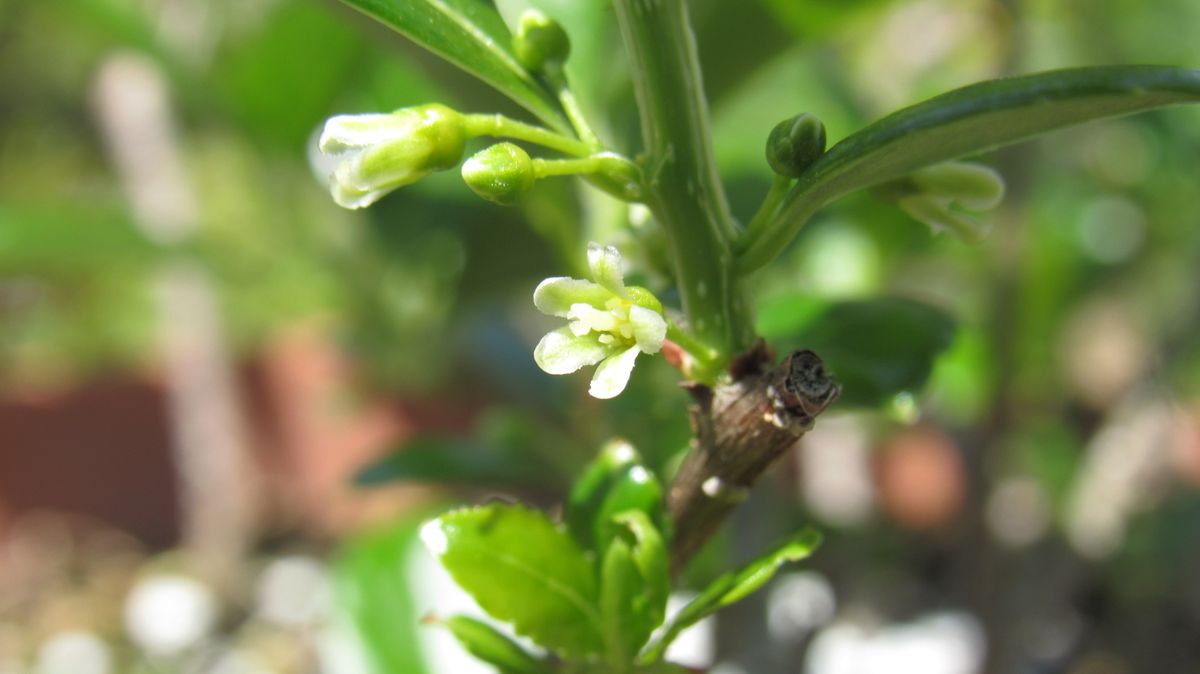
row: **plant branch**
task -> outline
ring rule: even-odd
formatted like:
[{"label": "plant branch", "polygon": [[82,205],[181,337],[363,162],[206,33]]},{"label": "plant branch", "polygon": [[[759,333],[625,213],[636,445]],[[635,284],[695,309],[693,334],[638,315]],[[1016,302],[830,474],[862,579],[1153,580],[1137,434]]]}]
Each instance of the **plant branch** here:
[{"label": "plant branch", "polygon": [[678,573],[743,499],[764,471],[812,427],[814,421],[837,397],[841,390],[826,371],[822,360],[811,351],[795,351],[776,367],[761,341],[754,349],[734,362],[734,381],[712,389],[698,384],[690,388],[696,403],[691,412],[696,444],[678,472],[669,491],[668,502],[676,533],[672,542],[671,561],[673,572]]}]

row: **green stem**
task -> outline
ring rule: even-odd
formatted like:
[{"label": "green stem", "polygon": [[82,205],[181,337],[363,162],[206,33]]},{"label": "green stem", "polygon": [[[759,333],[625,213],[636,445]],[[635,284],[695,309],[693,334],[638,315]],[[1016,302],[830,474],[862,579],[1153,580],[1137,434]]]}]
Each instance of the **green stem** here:
[{"label": "green stem", "polygon": [[464,116],[467,135],[472,137],[481,136],[489,136],[514,139],[534,143],[570,155],[585,157],[593,153],[594,148],[579,140],[562,135],[544,128],[517,121],[499,114],[470,114]]},{"label": "green stem", "polygon": [[[691,333],[717,350],[717,367],[723,367],[734,355],[747,349],[754,339],[750,305],[735,270],[731,244],[739,230],[731,215],[715,166],[711,144],[711,136],[696,47],[683,0],[614,0],[617,17],[630,58],[646,154],[643,166],[648,189],[647,200],[668,237],[672,266]],[[712,382],[719,372],[696,373],[699,380]]]},{"label": "green stem", "polygon": [[679,346],[691,356],[702,370],[711,370],[719,360],[720,355],[718,351],[709,345],[703,342],[690,333],[678,326],[671,320],[667,318],[667,338]]},{"label": "green stem", "polygon": [[772,219],[793,181],[791,177],[776,174],[767,196],[756,213],[747,225],[743,234],[736,244],[741,244],[743,240],[749,241],[755,239],[767,226]]},{"label": "green stem", "polygon": [[611,152],[601,152],[590,157],[560,160],[532,159],[534,178],[539,179],[552,176],[585,175],[592,184],[614,196],[631,203],[641,203],[645,198],[641,172],[637,165],[621,155]]},{"label": "green stem", "polygon": [[581,140],[595,151],[603,148],[603,144],[588,123],[576,96],[570,87],[564,71],[559,67],[547,69],[544,73],[546,79],[555,91],[560,103],[572,126]]},{"label": "green stem", "polygon": [[824,194],[807,194],[800,197],[796,197],[797,189],[787,191],[773,214],[768,217],[753,231],[747,230],[746,235],[737,241],[735,249],[737,256],[736,268],[740,274],[747,275],[764,266],[776,258],[815,213],[824,205],[826,198]]},{"label": "green stem", "polygon": [[554,160],[536,158],[532,160],[535,178],[540,178],[546,177],[587,174],[591,174],[620,169],[626,169],[630,164],[628,160],[611,153],[582,158]]}]

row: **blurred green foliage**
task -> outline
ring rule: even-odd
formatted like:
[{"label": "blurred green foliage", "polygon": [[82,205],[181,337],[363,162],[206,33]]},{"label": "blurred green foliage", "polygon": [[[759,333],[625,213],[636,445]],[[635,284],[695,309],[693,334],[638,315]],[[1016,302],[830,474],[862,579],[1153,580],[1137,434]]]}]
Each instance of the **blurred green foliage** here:
[{"label": "blurred green foliage", "polygon": [[[451,174],[402,190],[366,213],[337,210],[308,165],[313,134],[326,116],[441,101],[470,111],[523,112],[484,86],[332,0],[215,0],[205,3],[117,0],[54,3],[7,0],[0,5],[0,385],[12,388],[73,381],[107,371],[144,367],[153,357],[155,321],[149,278],[168,255],[197,259],[213,273],[236,351],[247,358],[279,331],[304,320],[330,323],[366,381],[381,392],[444,396],[492,410],[458,438],[425,439],[410,458],[369,469],[428,479],[454,476],[457,457],[478,471],[518,448],[552,490],[563,490],[603,441],[618,433],[630,439],[656,470],[667,471],[687,442],[686,395],[675,387],[677,373],[660,360],[640,366],[625,394],[608,405],[585,398],[586,376],[550,380],[532,365],[531,346],[549,325],[533,313],[528,294],[542,277],[579,272],[584,241],[616,241],[638,267],[638,283],[663,291],[655,262],[638,244],[657,234],[617,202],[584,185],[542,184],[518,210],[483,205]],[[1096,395],[1071,360],[1110,325],[1095,321],[1095,306],[1116,310],[1140,353],[1126,387],[1193,404],[1200,393],[1200,110],[1174,109],[1072,130],[979,159],[999,168],[1011,187],[989,240],[976,247],[930,233],[890,205],[859,194],[819,213],[773,267],[753,278],[763,330],[783,347],[819,345],[848,386],[847,402],[878,406],[898,390],[912,391],[921,417],[959,439],[976,510],[988,486],[1008,474],[1030,475],[1047,492],[1060,523],[1090,440],[1120,401]],[[954,0],[821,2],[693,2],[713,117],[715,149],[736,214],[747,220],[771,182],[762,144],[776,121],[807,111],[824,121],[832,144],[887,111],[978,79],[1054,67],[1128,61],[1200,66],[1200,4],[1190,0]],[[171,250],[142,237],[105,151],[90,98],[99,64],[119,50],[133,50],[157,62],[170,83],[181,150],[200,206],[195,240]],[[1195,590],[1197,492],[1181,489],[1131,523],[1132,545],[1083,581],[1110,602],[1096,634],[1176,603],[1179,586]],[[937,540],[865,524],[829,536],[825,569],[840,584],[879,589],[878,604],[911,605],[910,588],[942,583],[931,595],[969,596],[954,580],[972,569],[973,539],[959,532]],[[636,118],[611,15],[604,0],[537,0],[573,37],[570,73],[600,134],[626,152],[637,148]],[[406,620],[401,579],[393,577],[401,537],[379,535],[355,541],[340,562],[345,581],[362,603],[360,628],[386,671],[416,671],[397,625]],[[778,494],[747,508],[759,518],[717,555],[735,557],[748,538],[762,543],[813,515]],[[913,353],[907,370],[872,377],[872,353]],[[1111,647],[1125,654],[1153,653],[1155,636],[1129,633]],[[840,309],[866,321],[845,335],[829,317]],[[1057,560],[1071,557],[1058,536],[1037,550]],[[519,13],[523,0],[499,0],[505,18]],[[499,472],[506,486],[530,476]],[[417,461],[437,451],[450,463]],[[880,436],[897,429],[882,419]]]}]

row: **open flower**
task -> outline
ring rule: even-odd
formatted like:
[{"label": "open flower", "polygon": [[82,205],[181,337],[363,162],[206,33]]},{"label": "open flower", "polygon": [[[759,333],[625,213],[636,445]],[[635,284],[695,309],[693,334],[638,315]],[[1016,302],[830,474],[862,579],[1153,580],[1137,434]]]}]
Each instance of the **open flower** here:
[{"label": "open flower", "polygon": [[388,114],[341,115],[329,118],[318,141],[321,153],[336,156],[340,161],[330,178],[330,187],[334,200],[343,207],[356,209],[368,206],[392,190],[415,182],[435,171],[451,168],[461,161],[467,137],[461,115],[440,103],[401,109]]},{"label": "open flower", "polygon": [[593,281],[561,277],[545,279],[534,292],[534,304],[542,313],[568,319],[568,325],[546,334],[535,348],[534,358],[540,368],[550,374],[568,374],[590,365],[599,364],[591,381],[589,392],[593,397],[605,399],[615,397],[625,388],[638,353],[655,354],[662,348],[667,329],[660,302],[646,289],[624,284],[619,251],[614,247],[591,243],[588,248],[588,262]]}]

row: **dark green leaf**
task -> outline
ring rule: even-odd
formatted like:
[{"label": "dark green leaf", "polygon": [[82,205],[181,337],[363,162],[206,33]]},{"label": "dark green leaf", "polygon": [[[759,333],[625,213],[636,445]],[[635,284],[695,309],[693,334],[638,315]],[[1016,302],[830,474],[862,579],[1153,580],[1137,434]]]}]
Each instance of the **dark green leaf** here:
[{"label": "dark green leaf", "polygon": [[605,638],[610,656],[614,662],[625,663],[631,661],[656,627],[662,623],[669,591],[669,570],[666,548],[657,530],[644,513],[634,510],[614,518],[622,530],[610,543],[603,557],[601,568],[601,612],[604,620]]},{"label": "dark green leaf", "polygon": [[799,296],[786,296],[766,303],[761,307],[758,328],[764,338],[782,348],[806,348],[815,351],[824,361],[842,387],[839,403],[860,406],[876,406],[887,402],[897,393],[919,389],[929,376],[936,356],[949,347],[955,334],[955,323],[944,311],[926,304],[901,298],[887,298],[831,303]]},{"label": "dark green leaf", "polygon": [[343,0],[348,4],[403,34],[408,38],[476,76],[522,105],[544,122],[561,130],[568,129],[557,102],[517,61],[512,51],[512,36],[493,3],[486,0]]},{"label": "dark green leaf", "polygon": [[606,445],[574,486],[568,499],[565,518],[568,529],[579,544],[586,549],[597,551],[605,550],[615,531],[612,522],[614,516],[629,510],[637,510],[645,513],[661,532],[666,527],[662,488],[654,474],[642,464],[642,458],[631,445],[623,440],[614,440]]},{"label": "dark green leaf", "polygon": [[512,624],[517,633],[528,637],[545,648],[575,657],[596,653],[602,649],[601,622],[596,606],[598,597],[594,574],[588,558],[566,533],[541,512],[518,505],[492,505],[449,512],[428,523],[422,530],[423,540],[456,581],[491,616]]},{"label": "dark green leaf", "polygon": [[537,658],[511,639],[483,621],[465,615],[456,615],[442,622],[468,652],[477,658],[494,666],[503,674],[550,674],[554,671],[549,664]]},{"label": "dark green leaf", "polygon": [[670,622],[659,639],[643,654],[641,660],[648,663],[659,659],[673,640],[685,629],[722,608],[738,601],[765,585],[783,564],[807,558],[821,542],[821,535],[815,529],[807,528],[788,541],[762,556],[739,571],[721,576],[696,598],[682,609]]},{"label": "dark green leaf", "polygon": [[916,169],[1024,140],[1042,133],[1083,122],[1129,114],[1175,104],[1200,101],[1200,71],[1166,66],[1105,66],[1056,71],[985,82],[959,89],[894,113],[852,135],[835,145],[798,180],[786,199],[777,222],[768,235],[755,237],[741,253],[745,269],[755,269],[774,258],[816,209],[843,194],[898,178]]},{"label": "dark green leaf", "polygon": [[362,486],[377,486],[400,481],[412,481],[445,484],[526,485],[543,485],[546,480],[545,466],[538,464],[525,455],[516,456],[513,452],[499,445],[493,446],[468,440],[436,436],[422,436],[409,441],[392,453],[366,466],[354,477],[355,484]]}]

